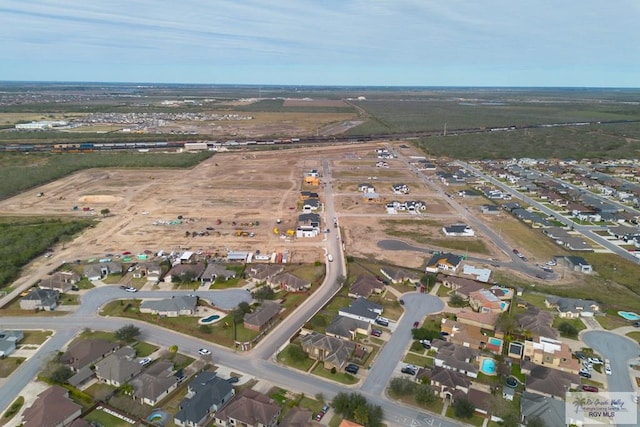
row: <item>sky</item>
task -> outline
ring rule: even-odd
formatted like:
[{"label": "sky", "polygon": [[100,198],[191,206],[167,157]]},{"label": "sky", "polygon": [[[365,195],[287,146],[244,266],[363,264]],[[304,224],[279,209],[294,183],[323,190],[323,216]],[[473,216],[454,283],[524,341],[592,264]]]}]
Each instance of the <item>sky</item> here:
[{"label": "sky", "polygon": [[131,82],[280,85],[411,86],[640,87],[640,2],[633,0],[240,0],[2,0],[0,7],[0,81],[26,81]]}]

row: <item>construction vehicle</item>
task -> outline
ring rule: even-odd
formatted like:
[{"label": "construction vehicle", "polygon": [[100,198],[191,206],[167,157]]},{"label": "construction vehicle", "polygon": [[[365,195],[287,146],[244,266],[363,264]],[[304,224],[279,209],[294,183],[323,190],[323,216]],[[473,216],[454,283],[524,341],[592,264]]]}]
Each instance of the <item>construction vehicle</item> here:
[{"label": "construction vehicle", "polygon": [[276,236],[277,235],[279,234],[279,230],[276,226],[273,230],[273,232]]},{"label": "construction vehicle", "polygon": [[286,235],[289,236],[294,236],[295,234],[295,230],[291,229],[287,229],[289,230],[286,230]]}]

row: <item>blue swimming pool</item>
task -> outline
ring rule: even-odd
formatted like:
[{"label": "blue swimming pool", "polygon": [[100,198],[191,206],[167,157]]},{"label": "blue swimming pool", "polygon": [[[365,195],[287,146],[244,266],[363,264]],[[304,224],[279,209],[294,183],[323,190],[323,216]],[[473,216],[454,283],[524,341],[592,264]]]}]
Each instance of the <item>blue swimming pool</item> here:
[{"label": "blue swimming pool", "polygon": [[619,311],[618,314],[622,317],[627,320],[634,321],[640,320],[640,315],[637,314],[633,312]]},{"label": "blue swimming pool", "polygon": [[220,316],[215,314],[213,315],[211,315],[205,318],[200,319],[199,322],[201,324],[209,324],[214,322],[219,319],[220,319]]},{"label": "blue swimming pool", "polygon": [[484,373],[488,375],[495,375],[496,373],[496,365],[494,360],[489,358],[484,358],[481,364],[481,368],[480,370]]},{"label": "blue swimming pool", "polygon": [[501,346],[502,344],[502,340],[497,338],[491,337],[490,336],[489,340],[488,340],[491,345],[497,346]]}]

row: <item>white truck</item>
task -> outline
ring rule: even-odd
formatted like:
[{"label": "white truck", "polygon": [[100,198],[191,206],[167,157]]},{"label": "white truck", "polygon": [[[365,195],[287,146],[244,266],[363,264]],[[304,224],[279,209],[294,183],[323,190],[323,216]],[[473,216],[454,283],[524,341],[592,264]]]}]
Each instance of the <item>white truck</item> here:
[{"label": "white truck", "polygon": [[329,262],[333,262],[333,257],[330,253],[327,257],[327,258]]}]

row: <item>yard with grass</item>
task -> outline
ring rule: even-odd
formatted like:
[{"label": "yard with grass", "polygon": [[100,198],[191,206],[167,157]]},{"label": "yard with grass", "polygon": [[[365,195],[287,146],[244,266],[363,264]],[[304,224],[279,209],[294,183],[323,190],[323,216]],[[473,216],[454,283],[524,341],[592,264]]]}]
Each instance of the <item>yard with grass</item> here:
[{"label": "yard with grass", "polygon": [[449,406],[446,411],[446,417],[469,424],[480,427],[483,425],[485,418],[479,416],[474,414],[471,418],[467,418],[463,419],[455,416],[453,406]]},{"label": "yard with grass", "polygon": [[412,353],[407,353],[404,358],[403,362],[408,364],[412,364],[420,367],[433,366],[434,364],[433,358],[419,355]]},{"label": "yard with grass", "polygon": [[288,345],[285,349],[278,353],[277,358],[278,362],[282,363],[288,366],[299,370],[305,372],[307,372],[315,362],[314,360],[308,357],[302,358],[300,353],[302,350],[299,343],[294,342]]},{"label": "yard with grass", "polygon": [[325,369],[322,363],[318,363],[312,371],[313,374],[334,381],[347,385],[355,384],[359,382],[358,378],[348,373],[344,372],[336,372],[334,375],[329,369]]},{"label": "yard with grass", "polygon": [[7,357],[0,360],[0,378],[6,378],[18,368],[26,359],[22,357]]},{"label": "yard with grass", "polygon": [[131,424],[127,422],[100,409],[96,408],[91,412],[84,417],[85,420],[90,423],[94,422],[99,425],[113,427],[131,427]]},{"label": "yard with grass", "polygon": [[625,335],[635,341],[640,343],[640,332],[630,332]]},{"label": "yard with grass", "polygon": [[146,342],[140,341],[134,344],[133,347],[136,351],[136,356],[139,357],[146,357],[155,352],[159,347],[155,346]]},{"label": "yard with grass", "polygon": [[28,345],[39,345],[44,343],[48,337],[52,336],[52,331],[45,330],[41,331],[35,330],[24,330],[24,338],[18,343],[21,345],[27,344]]}]

